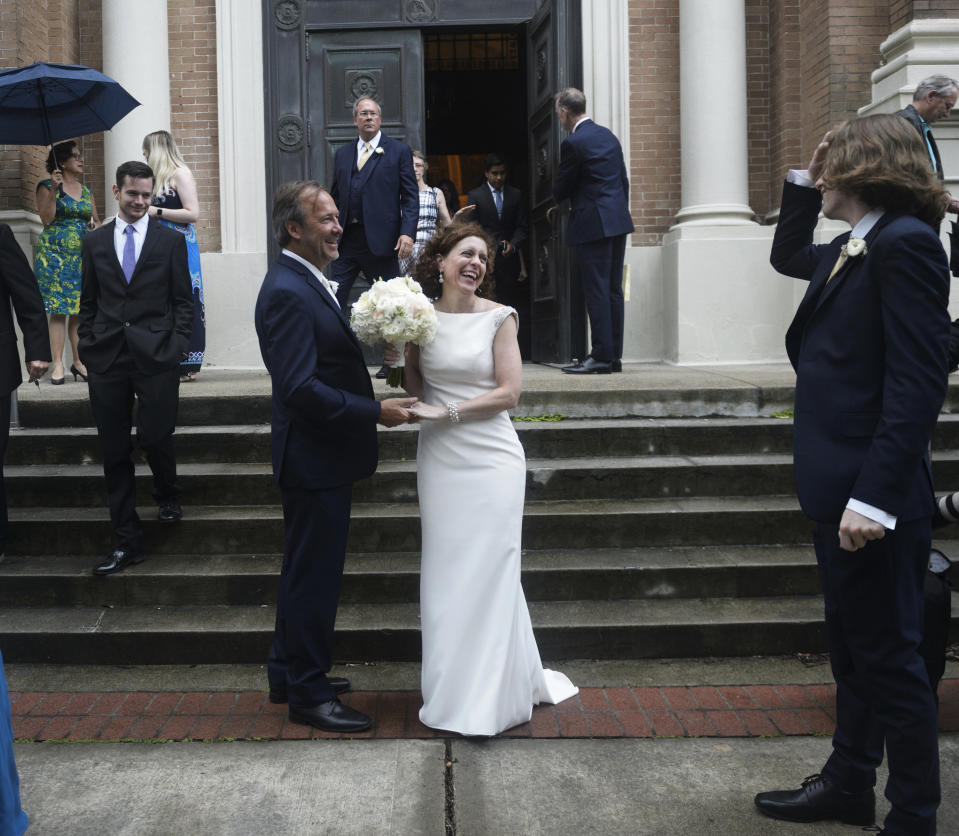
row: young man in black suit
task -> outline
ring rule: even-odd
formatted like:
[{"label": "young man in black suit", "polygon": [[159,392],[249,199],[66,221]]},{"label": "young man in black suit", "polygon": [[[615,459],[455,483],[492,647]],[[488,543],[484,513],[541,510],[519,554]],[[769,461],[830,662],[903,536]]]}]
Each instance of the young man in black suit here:
[{"label": "young man in black suit", "polygon": [[[810,520],[824,596],[827,643],[837,688],[833,750],[821,773],[807,778],[799,789],[759,793],[754,801],[763,814],[799,823],[835,819],[866,826],[874,821],[876,769],[888,753],[889,775],[885,793],[892,806],[881,832],[901,836],[934,835],[940,794],[936,704],[919,647],[923,630],[923,586],[929,559],[934,501],[928,448],[947,387],[949,266],[937,232],[949,199],[934,177],[922,139],[899,116],[888,114],[849,121],[817,147],[807,171],[791,171],[785,187],[770,261],[780,273],[810,282],[786,336],[786,348],[797,375],[794,432],[794,465],[799,505]],[[845,221],[853,228],[826,245],[812,243],[820,209],[827,218]]]},{"label": "young man in black suit", "polygon": [[51,355],[44,304],[32,270],[9,226],[0,223],[0,560],[5,552],[7,537],[7,508],[2,469],[2,465],[9,436],[11,395],[23,380],[12,313],[15,312],[24,338],[25,364],[29,382],[39,379],[46,371]]},{"label": "young man in black suit", "polygon": [[496,299],[502,303],[514,307],[520,315],[520,342],[524,357],[528,354],[529,338],[529,299],[528,284],[523,283],[519,247],[527,240],[528,228],[526,207],[521,191],[507,183],[508,169],[505,160],[500,154],[493,152],[485,160],[485,182],[468,193],[467,204],[475,206],[472,218],[484,228],[496,244],[496,255],[493,275]]},{"label": "young man in black suit", "polygon": [[159,520],[172,523],[181,519],[173,440],[178,405],[179,363],[186,357],[193,320],[193,298],[184,236],[148,217],[154,179],[152,169],[143,162],[131,161],[118,166],[113,192],[119,206],[116,219],[87,234],[83,240],[79,340],[80,352],[89,371],[89,395],[103,455],[111,519],[116,537],[116,549],[93,572],[99,575],[110,574],[145,559],[141,526],[135,506],[135,483],[130,432],[134,399],[138,400],[137,435],[153,474],[153,495],[159,505]]}]

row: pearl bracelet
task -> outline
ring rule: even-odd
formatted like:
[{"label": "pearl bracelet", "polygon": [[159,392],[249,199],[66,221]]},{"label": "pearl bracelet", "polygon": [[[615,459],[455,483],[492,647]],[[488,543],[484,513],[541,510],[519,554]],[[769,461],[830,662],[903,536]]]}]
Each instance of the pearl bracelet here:
[{"label": "pearl bracelet", "polygon": [[460,422],[460,418],[458,410],[456,404],[453,402],[449,402],[446,404],[449,415],[450,424],[451,423],[455,424]]}]

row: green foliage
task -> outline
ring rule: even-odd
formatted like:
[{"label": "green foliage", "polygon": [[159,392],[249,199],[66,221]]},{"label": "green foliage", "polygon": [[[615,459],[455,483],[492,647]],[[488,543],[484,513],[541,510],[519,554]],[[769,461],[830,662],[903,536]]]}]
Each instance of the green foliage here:
[{"label": "green foliage", "polygon": [[515,422],[558,422],[564,420],[566,416],[559,414],[543,414],[545,415],[533,416],[513,416],[512,420]]}]

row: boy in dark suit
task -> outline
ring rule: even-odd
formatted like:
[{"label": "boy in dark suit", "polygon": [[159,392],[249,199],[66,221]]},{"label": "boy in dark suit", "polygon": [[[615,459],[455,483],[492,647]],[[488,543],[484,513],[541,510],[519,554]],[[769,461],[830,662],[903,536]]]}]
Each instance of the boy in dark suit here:
[{"label": "boy in dark suit", "polygon": [[143,162],[131,161],[118,166],[113,193],[118,202],[117,218],[85,236],[82,247],[82,281],[80,305],[79,348],[89,372],[89,396],[103,455],[111,519],[117,540],[115,550],[93,572],[99,575],[111,574],[145,559],[140,520],[135,507],[135,481],[130,434],[134,399],[138,400],[137,440],[144,450],[153,475],[153,495],[159,505],[158,518],[163,522],[177,522],[181,517],[173,440],[178,405],[179,363],[186,357],[193,320],[193,301],[185,237],[148,216],[154,178],[152,169]]},{"label": "boy in dark suit", "polygon": [[[834,819],[865,826],[874,822],[876,768],[888,751],[889,775],[885,793],[892,805],[882,833],[933,835],[940,794],[936,705],[919,647],[922,636],[924,578],[929,557],[934,504],[928,446],[947,387],[949,267],[937,233],[949,199],[932,173],[925,147],[913,129],[898,116],[886,114],[849,121],[817,147],[807,172],[789,172],[772,249],[771,264],[782,273],[810,283],[786,336],[787,351],[797,374],[794,432],[794,462],[799,504],[814,524],[813,536],[824,594],[827,638],[837,690],[837,722],[831,755],[821,773],[807,778],[800,789],[759,793],[755,804],[768,816],[800,823]],[[812,244],[820,207],[827,218],[846,221],[853,230],[824,245]]]}]

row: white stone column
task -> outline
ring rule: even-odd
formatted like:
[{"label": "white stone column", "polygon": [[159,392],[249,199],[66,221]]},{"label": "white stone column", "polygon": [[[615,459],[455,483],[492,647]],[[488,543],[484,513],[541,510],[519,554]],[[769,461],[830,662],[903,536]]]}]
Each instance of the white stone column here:
[{"label": "white stone column", "polygon": [[753,213],[748,204],[745,0],[680,0],[680,111],[682,158],[682,207],[677,216],[677,224],[739,225],[753,223]]},{"label": "white stone column", "polygon": [[267,267],[268,205],[265,182],[265,123],[262,31],[259,23],[262,13],[261,0],[216,0],[217,58],[217,99],[218,103],[221,252],[204,252],[201,257],[207,312],[207,337],[206,364],[222,368],[263,368],[253,323],[253,311],[258,291]]},{"label": "white stone column", "polygon": [[170,130],[170,107],[167,0],[102,0],[103,72],[117,81],[141,104],[104,135],[105,196],[105,211],[107,216],[115,215],[116,205],[112,195],[116,167],[124,161],[142,159],[142,141],[145,135],[156,130]]},{"label": "white stone column", "polygon": [[581,13],[584,75],[584,93],[587,98],[587,112],[599,124],[607,127],[616,135],[622,145],[625,159],[629,161],[630,153],[629,108],[628,104],[629,88],[628,57],[629,11],[626,3],[610,3],[606,0],[583,0]]}]

